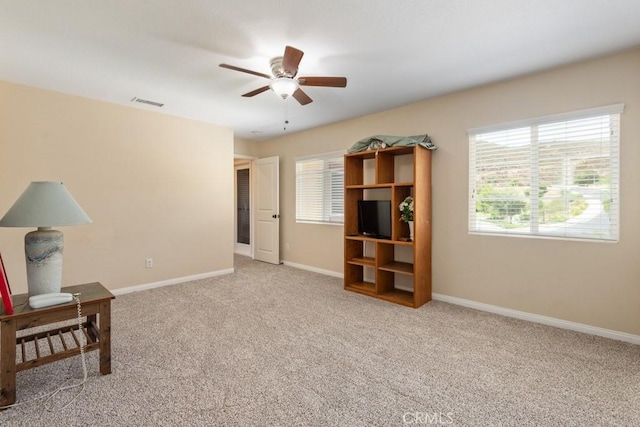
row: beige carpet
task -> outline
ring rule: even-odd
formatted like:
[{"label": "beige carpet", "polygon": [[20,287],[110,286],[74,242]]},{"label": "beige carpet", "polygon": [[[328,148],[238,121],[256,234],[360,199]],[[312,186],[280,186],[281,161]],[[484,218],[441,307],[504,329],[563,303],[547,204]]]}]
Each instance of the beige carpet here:
[{"label": "beige carpet", "polygon": [[[284,266],[273,266],[237,256],[235,274],[121,296],[113,302],[113,374],[101,377],[95,352],[88,354],[89,378],[85,388],[70,407],[60,409],[76,391],[65,391],[51,401],[53,409],[50,413],[37,401],[0,412],[0,425],[5,426],[166,426],[182,425],[303,426],[477,425],[530,426],[640,425],[640,347],[624,343],[498,316],[439,302],[430,302],[417,311],[343,291],[341,280]],[[18,401],[26,401],[70,378],[82,378],[81,360],[77,357],[17,374]]]}]

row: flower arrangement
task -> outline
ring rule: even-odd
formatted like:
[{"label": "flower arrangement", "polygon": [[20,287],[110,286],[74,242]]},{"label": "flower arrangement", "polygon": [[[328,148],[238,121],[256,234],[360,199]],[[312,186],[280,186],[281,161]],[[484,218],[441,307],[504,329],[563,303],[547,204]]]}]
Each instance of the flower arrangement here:
[{"label": "flower arrangement", "polygon": [[399,206],[399,210],[401,211],[401,220],[407,223],[414,220],[414,202],[413,197],[407,196]]}]

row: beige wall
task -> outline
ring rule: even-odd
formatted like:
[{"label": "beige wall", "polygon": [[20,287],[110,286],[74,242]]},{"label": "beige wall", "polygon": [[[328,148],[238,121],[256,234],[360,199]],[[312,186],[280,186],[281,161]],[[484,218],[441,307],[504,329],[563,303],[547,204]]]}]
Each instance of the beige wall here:
[{"label": "beige wall", "polygon": [[[408,135],[428,133],[439,146],[434,156],[433,175],[433,292],[632,334],[640,334],[640,169],[637,165],[640,159],[640,49],[629,52],[460,92],[400,108],[260,143],[259,156],[281,155],[281,251],[283,260],[342,273],[342,227],[295,223],[295,181],[294,160],[295,156],[345,149],[360,138],[376,134]],[[469,235],[467,231],[468,183],[468,143],[466,130],[470,128],[605,105],[625,102],[626,107],[621,119],[621,237],[619,243],[589,243],[572,241]]]},{"label": "beige wall", "polygon": [[234,155],[240,156],[244,158],[251,157],[257,157],[258,151],[258,146],[259,142],[246,140],[241,138],[236,137],[234,140]]},{"label": "beige wall", "polygon": [[[61,180],[93,220],[91,225],[59,228],[65,233],[64,284],[99,281],[112,289],[225,270],[233,267],[233,132],[229,129],[134,108],[116,105],[53,92],[0,82],[0,215],[7,211],[32,180]],[[0,246],[14,293],[26,292],[23,236],[29,229],[0,228]],[[151,257],[154,261],[154,268],[145,269],[145,259]]]}]

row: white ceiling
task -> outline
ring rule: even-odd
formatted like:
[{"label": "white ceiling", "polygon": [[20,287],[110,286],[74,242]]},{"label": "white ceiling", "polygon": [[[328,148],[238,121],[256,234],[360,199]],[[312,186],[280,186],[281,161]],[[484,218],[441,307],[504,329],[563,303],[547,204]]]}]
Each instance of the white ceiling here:
[{"label": "white ceiling", "polygon": [[[204,121],[232,128],[239,138],[264,139],[283,134],[284,118],[290,121],[286,133],[290,133],[407,104],[457,90],[565,64],[640,45],[640,0],[236,0],[0,0],[0,80],[14,82]],[[293,99],[283,101],[270,91],[247,99],[240,96],[269,82],[262,78],[217,67],[223,62],[270,75],[269,58],[282,55],[286,44],[304,51],[299,76],[347,76],[347,88],[305,87],[305,91],[315,102],[302,107]],[[133,96],[166,104],[160,108],[130,102]]]}]

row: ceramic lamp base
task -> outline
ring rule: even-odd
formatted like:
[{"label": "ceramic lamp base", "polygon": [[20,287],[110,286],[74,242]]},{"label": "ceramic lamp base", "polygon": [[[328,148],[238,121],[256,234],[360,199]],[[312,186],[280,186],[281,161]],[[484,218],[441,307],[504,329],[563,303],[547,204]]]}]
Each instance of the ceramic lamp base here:
[{"label": "ceramic lamp base", "polygon": [[61,289],[63,256],[63,233],[57,230],[53,230],[49,228],[40,228],[25,235],[25,249],[27,272],[27,283],[29,296],[51,293],[59,293]]}]

